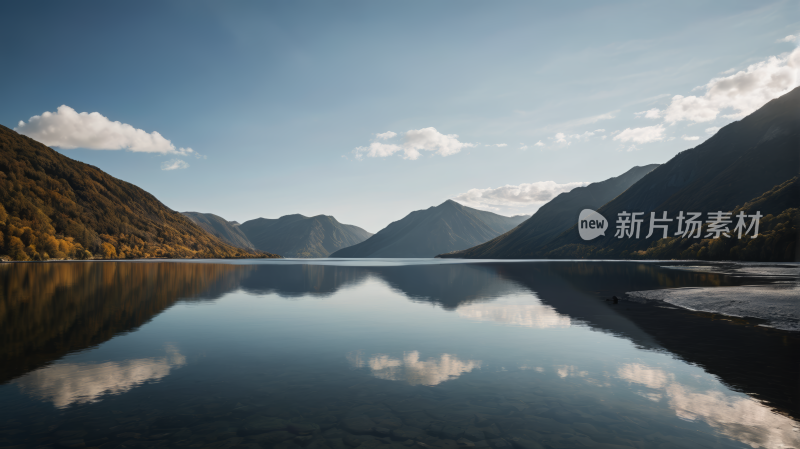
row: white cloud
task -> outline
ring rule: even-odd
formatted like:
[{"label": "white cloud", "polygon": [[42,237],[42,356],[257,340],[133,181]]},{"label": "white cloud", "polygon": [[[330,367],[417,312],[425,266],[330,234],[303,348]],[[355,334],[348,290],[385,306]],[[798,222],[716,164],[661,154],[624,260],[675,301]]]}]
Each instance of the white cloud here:
[{"label": "white cloud", "polygon": [[[555,141],[555,143],[565,145],[570,145],[573,140],[578,141],[586,141],[600,133],[605,133],[605,129],[597,129],[593,131],[586,131],[582,133],[570,134],[569,135],[562,132],[557,133],[552,137],[550,139]],[[535,146],[545,146],[545,144],[540,141]],[[596,136],[603,139],[607,136]]]},{"label": "white cloud", "polygon": [[519,149],[522,150],[527,150],[529,147],[527,145],[523,144],[522,143]]},{"label": "white cloud", "polygon": [[616,118],[616,114],[620,111],[615,110],[609,112],[593,116],[576,119],[558,123],[551,124],[538,129],[538,131],[551,132],[557,129],[572,129],[592,124],[604,120],[608,120]]},{"label": "white cloud", "polygon": [[605,132],[605,130],[603,129],[596,129],[598,130],[591,131],[587,131],[581,134],[574,134],[567,137],[571,139],[572,139],[588,141],[591,137],[595,136],[596,134]]},{"label": "white cloud", "polygon": [[169,171],[179,169],[184,169],[189,167],[188,163],[182,160],[178,159],[171,159],[173,160],[166,161],[161,164],[161,170]]},{"label": "white cloud", "polygon": [[725,77],[714,78],[702,87],[707,91],[703,96],[687,96],[677,95],[673,97],[670,105],[662,112],[666,122],[672,124],[680,121],[705,122],[713,120],[725,110],[732,112],[722,117],[736,119],[746,116],[759,108],[769,101],[786,93],[800,84],[800,47],[785,56],[773,56],[764,61],[748,66],[747,69]]},{"label": "white cloud", "polygon": [[[387,157],[402,151],[404,159],[417,160],[421,155],[420,151],[427,151],[444,156],[453,155],[468,147],[475,147],[474,143],[463,143],[458,140],[458,135],[454,134],[444,135],[432,127],[415,130],[409,130],[402,136],[404,141],[398,144],[377,142],[373,142],[367,147],[357,147],[353,152],[359,161],[363,156],[372,157]],[[378,139],[385,140],[395,137],[396,133],[389,131],[377,135]]]},{"label": "white cloud", "polygon": [[686,141],[696,141],[700,139],[700,137],[698,136],[691,136],[683,135],[681,138]]},{"label": "white cloud", "polygon": [[657,119],[661,117],[662,111],[656,108],[652,108],[652,109],[645,111],[635,113],[635,116],[640,117],[644,116],[645,118],[652,119]]},{"label": "white cloud", "polygon": [[534,146],[541,147],[545,146],[545,145],[540,139],[538,142],[534,144]]},{"label": "white cloud", "polygon": [[31,117],[27,123],[21,120],[15,130],[46,145],[63,149],[85,148],[95,150],[120,150],[125,149],[136,152],[186,155],[196,153],[190,148],[176,148],[174,144],[156,131],[151,133],[117,121],[112,121],[97,112],[89,113],[85,112],[79,113],[68,106],[62,104],[55,113],[48,112]]},{"label": "white cloud", "polygon": [[777,42],[793,43],[796,42],[800,41],[800,35],[789,35],[785,37],[777,40]]},{"label": "white cloud", "polygon": [[388,131],[384,133],[380,133],[376,134],[376,138],[379,140],[387,140],[391,138],[397,137],[397,133],[390,131]]},{"label": "white cloud", "polygon": [[590,184],[586,182],[575,182],[560,184],[553,181],[541,181],[532,183],[525,183],[518,185],[508,185],[496,188],[476,189],[471,189],[454,197],[454,200],[467,206],[497,211],[510,208],[515,209],[524,208],[529,209],[533,206],[540,206],[561,193],[570,191],[575,188]]},{"label": "white cloud", "polygon": [[705,131],[708,134],[714,134],[722,128],[718,127],[708,127],[710,128],[706,128]]},{"label": "white cloud", "polygon": [[612,140],[623,142],[623,143],[630,142],[638,143],[640,144],[664,140],[665,128],[660,124],[652,126],[637,128],[627,128],[615,136]]},{"label": "white cloud", "polygon": [[505,143],[501,143],[499,144],[494,144],[493,146],[500,148],[509,146]]},{"label": "white cloud", "polygon": [[562,124],[568,127],[586,125],[595,123],[599,121],[606,120],[614,119],[617,111],[613,111],[606,113],[597,115],[575,120]]}]

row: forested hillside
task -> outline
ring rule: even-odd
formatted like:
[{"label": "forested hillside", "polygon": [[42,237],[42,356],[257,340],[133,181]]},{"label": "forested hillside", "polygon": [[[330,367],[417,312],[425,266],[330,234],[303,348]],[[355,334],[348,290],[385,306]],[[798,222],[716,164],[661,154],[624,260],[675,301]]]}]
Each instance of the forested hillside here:
[{"label": "forested hillside", "polygon": [[117,179],[93,166],[73,160],[36,141],[0,125],[0,258],[15,260],[77,259],[192,258],[280,257],[234,247],[209,234],[183,215],[168,208],[149,193],[129,183]]},{"label": "forested hillside", "polygon": [[[554,259],[575,258],[607,258],[729,260],[787,262],[796,261],[798,251],[797,244],[800,232],[800,182],[796,177],[777,186],[760,196],[730,211],[734,217],[741,212],[750,215],[759,212],[762,216],[757,237],[745,236],[738,239],[734,232],[731,237],[692,239],[677,237],[664,238],[652,241],[649,248],[638,250],[633,247],[629,248],[599,247],[578,244],[566,245],[546,253],[545,257]],[[708,224],[702,226],[702,235],[707,235]]]}]

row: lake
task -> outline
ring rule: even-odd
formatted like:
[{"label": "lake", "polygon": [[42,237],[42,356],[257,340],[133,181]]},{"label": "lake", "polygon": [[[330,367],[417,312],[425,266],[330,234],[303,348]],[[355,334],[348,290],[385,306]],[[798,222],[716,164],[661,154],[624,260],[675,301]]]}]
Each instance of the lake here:
[{"label": "lake", "polygon": [[733,276],[723,270],[679,269],[666,263],[537,261],[351,260],[57,262],[0,264],[0,447],[177,447],[311,449],[438,448],[776,448],[799,447],[798,333],[769,328],[763,321],[688,310],[657,302],[625,300],[625,292],[684,287],[728,287],[775,283],[772,277]]}]

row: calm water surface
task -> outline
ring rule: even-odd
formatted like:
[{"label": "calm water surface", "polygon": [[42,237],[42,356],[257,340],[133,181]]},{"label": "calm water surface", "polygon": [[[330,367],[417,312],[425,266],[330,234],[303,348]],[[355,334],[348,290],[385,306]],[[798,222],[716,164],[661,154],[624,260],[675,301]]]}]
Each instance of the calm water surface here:
[{"label": "calm water surface", "polygon": [[800,447],[798,423],[798,335],[764,328],[752,321],[727,319],[649,304],[601,299],[629,291],[671,287],[740,285],[756,281],[631,262],[559,262],[471,263],[423,260],[331,261],[302,262],[285,260],[257,262],[113,262],[5,264],[0,267],[0,447],[217,447],[346,449],[353,448],[609,448]]}]

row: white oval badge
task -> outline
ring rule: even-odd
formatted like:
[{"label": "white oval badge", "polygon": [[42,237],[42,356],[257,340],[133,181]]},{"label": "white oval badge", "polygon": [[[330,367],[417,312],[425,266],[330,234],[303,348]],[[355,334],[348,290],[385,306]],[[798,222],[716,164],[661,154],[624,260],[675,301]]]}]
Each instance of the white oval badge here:
[{"label": "white oval badge", "polygon": [[580,235],[583,240],[591,240],[601,235],[605,236],[605,232],[608,227],[608,222],[601,214],[589,209],[585,209],[580,212],[578,226]]}]

